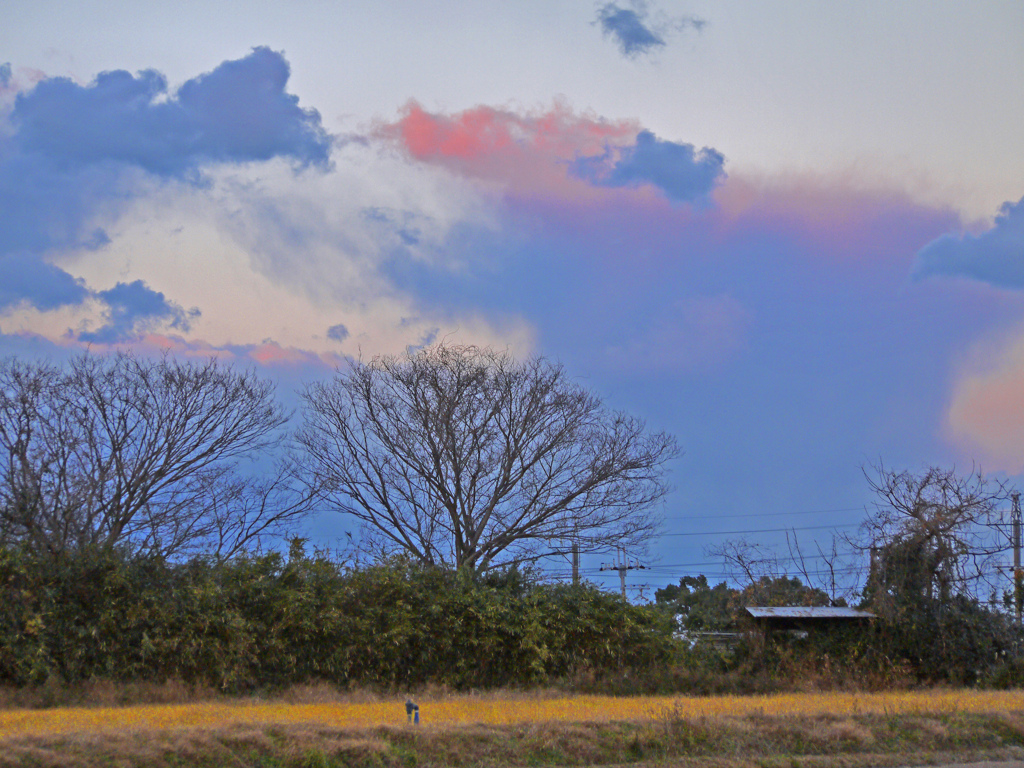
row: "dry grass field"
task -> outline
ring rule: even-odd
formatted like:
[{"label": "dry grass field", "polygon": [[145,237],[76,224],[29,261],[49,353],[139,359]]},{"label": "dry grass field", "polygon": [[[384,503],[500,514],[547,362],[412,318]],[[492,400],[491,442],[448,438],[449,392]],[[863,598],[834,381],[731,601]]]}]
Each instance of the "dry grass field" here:
[{"label": "dry grass field", "polygon": [[634,764],[748,766],[771,768],[824,765],[903,765],[966,759],[1024,759],[1024,693],[956,690],[877,693],[786,694],[760,697],[629,697],[563,696],[550,693],[437,694],[420,697],[421,726],[407,725],[403,698],[336,694],[326,687],[294,690],[275,702],[219,700],[199,703],[0,710],[0,765],[49,766],[284,766],[532,766]]},{"label": "dry grass field", "polygon": [[[849,693],[785,694],[768,696],[670,697],[629,697],[517,695],[513,694],[428,697],[420,700],[422,726],[505,725],[624,721],[637,722],[657,720],[669,711],[682,718],[830,716],[869,715],[921,715],[938,716],[1024,712],[1024,692],[950,690],[884,693]],[[0,711],[0,741],[14,736],[94,733],[127,729],[131,731],[305,724],[350,730],[406,724],[402,697],[353,702],[338,696],[339,700],[317,703],[261,702],[215,703]]]}]

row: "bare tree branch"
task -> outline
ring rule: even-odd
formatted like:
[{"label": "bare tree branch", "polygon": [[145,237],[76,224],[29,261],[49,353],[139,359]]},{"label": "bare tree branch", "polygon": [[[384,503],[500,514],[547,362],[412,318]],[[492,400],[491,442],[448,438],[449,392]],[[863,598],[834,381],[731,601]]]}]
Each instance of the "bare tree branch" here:
[{"label": "bare tree branch", "polygon": [[977,600],[980,592],[991,587],[990,578],[995,572],[992,560],[1007,547],[997,528],[1001,509],[1009,495],[1005,484],[985,476],[976,468],[966,475],[958,474],[955,469],[929,467],[918,473],[890,470],[881,464],[865,469],[865,476],[878,498],[875,512],[863,523],[857,547],[873,554],[868,590],[911,589],[920,591],[922,597],[944,601],[959,593]]},{"label": "bare tree branch", "polygon": [[641,547],[659,525],[653,509],[666,493],[662,467],[678,453],[674,439],[663,433],[648,433],[640,421],[608,410],[598,398],[570,381],[561,367],[536,357],[518,363],[508,354],[486,349],[440,345],[400,357],[380,357],[339,372],[332,382],[311,385],[305,390],[306,418],[298,439],[306,450],[306,462],[335,509],[362,522],[377,550],[406,552],[422,562],[465,567],[482,572],[501,564],[528,558],[554,539],[573,539],[585,553],[615,546]]},{"label": "bare tree branch", "polygon": [[721,559],[728,573],[745,587],[752,585],[766,578],[772,580],[780,578],[785,572],[779,562],[778,556],[770,547],[749,541],[741,537],[706,547],[705,551],[706,557]]},{"label": "bare tree branch", "polygon": [[25,541],[38,550],[54,553],[86,546],[124,546],[170,556],[211,544],[211,535],[218,539],[215,549],[223,550],[227,528],[233,526],[233,548],[306,511],[310,494],[282,493],[286,479],[242,480],[233,474],[239,461],[281,446],[286,416],[273,398],[273,385],[250,372],[237,372],[215,361],[180,363],[166,355],[155,361],[121,353],[107,357],[84,354],[63,367],[8,359],[0,362],[0,449],[4,463],[0,471],[0,533],[6,541]]}]

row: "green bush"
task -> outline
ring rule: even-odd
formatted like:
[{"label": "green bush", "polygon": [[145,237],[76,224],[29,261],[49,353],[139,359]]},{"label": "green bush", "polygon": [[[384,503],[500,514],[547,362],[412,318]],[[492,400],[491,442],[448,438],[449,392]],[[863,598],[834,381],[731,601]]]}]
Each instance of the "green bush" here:
[{"label": "green bush", "polygon": [[337,684],[409,689],[432,683],[459,689],[545,684],[577,674],[618,675],[670,663],[677,651],[670,621],[659,611],[630,605],[595,588],[534,584],[515,571],[475,579],[469,574],[419,566],[400,560],[355,570],[319,554],[308,556],[298,543],[286,557],[275,553],[215,563],[199,559],[181,564],[127,556],[109,549],[49,557],[9,548],[0,550],[0,682],[17,685],[38,684],[53,678],[72,683],[98,677],[122,681],[162,681],[174,679],[236,691],[322,680]]}]

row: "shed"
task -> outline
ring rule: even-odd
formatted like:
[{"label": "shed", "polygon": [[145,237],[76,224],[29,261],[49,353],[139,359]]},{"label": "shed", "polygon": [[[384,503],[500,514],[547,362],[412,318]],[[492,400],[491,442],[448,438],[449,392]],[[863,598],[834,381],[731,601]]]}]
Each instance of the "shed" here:
[{"label": "shed", "polygon": [[844,607],[818,607],[796,606],[766,607],[749,606],[745,609],[753,618],[759,627],[767,634],[773,631],[792,631],[803,632],[816,631],[833,627],[863,624],[875,618],[875,614],[865,611]]}]

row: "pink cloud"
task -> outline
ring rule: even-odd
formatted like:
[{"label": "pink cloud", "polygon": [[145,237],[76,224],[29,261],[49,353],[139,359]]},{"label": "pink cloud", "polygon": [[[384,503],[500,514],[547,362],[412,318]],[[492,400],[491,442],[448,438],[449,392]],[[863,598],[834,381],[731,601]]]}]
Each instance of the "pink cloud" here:
[{"label": "pink cloud", "polygon": [[0,99],[9,98],[21,91],[29,90],[41,81],[47,78],[46,73],[38,69],[21,67],[11,70],[0,65]]},{"label": "pink cloud", "polygon": [[424,160],[434,158],[456,158],[468,160],[491,154],[499,154],[514,146],[508,121],[501,119],[500,113],[490,108],[480,107],[462,113],[450,119],[429,114],[413,101],[406,108],[405,115],[396,126],[397,130],[409,152],[418,159]]},{"label": "pink cloud", "polygon": [[285,347],[273,341],[268,340],[259,344],[238,348],[240,353],[262,365],[302,367],[310,366],[317,367],[334,367],[344,360],[341,356],[333,354],[319,354],[308,350],[304,350],[294,347]]},{"label": "pink cloud", "polygon": [[947,436],[973,459],[982,462],[986,470],[1005,471],[1014,474],[1024,471],[1024,399],[1021,395],[1024,390],[1024,339],[1018,339],[999,353],[999,359],[988,369],[965,373],[955,382],[947,414]]},{"label": "pink cloud", "polygon": [[[640,126],[633,120],[608,121],[588,116],[581,116],[565,105],[556,103],[547,113],[521,114],[485,106],[480,106],[449,116],[429,113],[413,100],[403,110],[403,117],[395,123],[379,126],[380,135],[400,140],[411,155],[417,159],[442,163],[459,161],[480,162],[492,157],[521,157],[528,154],[552,162],[571,160],[577,154],[592,155],[601,153],[607,143],[625,142],[636,136]],[[472,164],[462,167],[472,169]]]},{"label": "pink cloud", "polygon": [[[176,335],[149,333],[132,341],[113,344],[83,344],[70,333],[55,341],[45,340],[69,351],[88,349],[97,354],[103,354],[117,350],[131,350],[144,355],[156,355],[166,352],[183,359],[206,359],[215,358],[234,364],[256,364],[269,367],[320,370],[327,371],[345,363],[346,357],[335,353],[321,353],[290,346],[284,346],[270,339],[257,344],[232,344],[216,345],[201,339],[190,340]],[[32,334],[8,334],[8,336],[19,336],[29,340],[46,338]]]},{"label": "pink cloud", "polygon": [[23,68],[11,69],[8,65],[4,65],[0,60],[0,119],[7,120],[14,107],[18,95],[29,91],[38,83],[47,78],[47,74],[37,69]]},{"label": "pink cloud", "polygon": [[283,346],[277,342],[268,339],[258,344],[216,346],[204,341],[188,341],[175,336],[151,335],[145,338],[143,344],[149,347],[164,349],[183,356],[206,357],[214,356],[242,363],[255,362],[262,366],[285,368],[296,368],[329,370],[343,363],[346,358],[334,353],[320,353],[291,346]]},{"label": "pink cloud", "polygon": [[378,137],[394,142],[416,160],[447,168],[461,175],[499,184],[512,195],[547,199],[608,197],[609,190],[600,190],[568,173],[569,163],[579,156],[601,155],[609,145],[623,145],[633,140],[640,129],[638,122],[630,120],[608,121],[592,116],[577,114],[568,106],[557,102],[549,111],[523,114],[481,105],[452,115],[429,113],[415,101],[409,101],[397,122],[379,125],[375,132]]},{"label": "pink cloud", "polygon": [[237,361],[238,357],[235,351],[229,348],[215,346],[203,340],[188,341],[181,337],[155,333],[145,335],[139,343],[132,345],[135,349],[141,349],[149,352],[166,351],[178,357],[184,358],[203,359],[216,358],[229,362]]},{"label": "pink cloud", "polygon": [[[915,203],[907,194],[880,184],[868,184],[852,175],[795,175],[767,178],[731,174],[713,193],[713,205],[708,211],[674,205],[650,184],[617,189],[597,186],[569,173],[569,164],[580,157],[595,157],[632,144],[643,127],[635,120],[609,120],[577,113],[561,102],[544,112],[532,113],[482,106],[453,114],[431,113],[412,100],[397,121],[377,126],[376,136],[395,143],[417,161],[444,167],[457,174],[497,185],[519,228],[526,223],[571,237],[606,241],[628,230],[635,241],[663,244],[695,234],[695,225],[713,242],[751,235],[759,238],[775,236],[813,257],[853,264],[892,258],[894,251],[905,255],[906,267],[917,250],[934,237],[958,225],[958,216],[950,209],[939,210]],[[634,249],[633,257],[642,257],[642,249]]]},{"label": "pink cloud", "polygon": [[904,253],[909,264],[917,249],[937,232],[945,231],[957,224],[958,217],[952,209],[939,210],[916,203],[906,194],[891,188],[864,185],[851,177],[804,174],[771,179],[731,176],[715,193],[717,229],[722,233],[748,229],[766,235],[776,234],[794,239],[810,254],[826,256],[831,260],[859,262],[879,258],[889,258],[895,249]]}]

